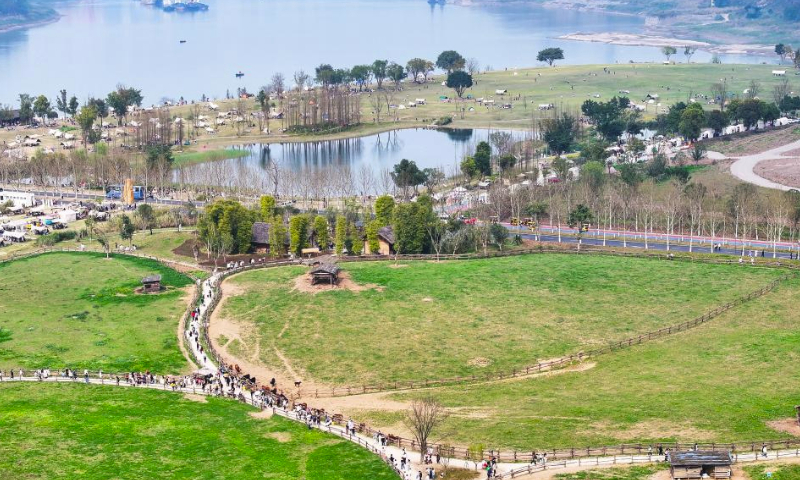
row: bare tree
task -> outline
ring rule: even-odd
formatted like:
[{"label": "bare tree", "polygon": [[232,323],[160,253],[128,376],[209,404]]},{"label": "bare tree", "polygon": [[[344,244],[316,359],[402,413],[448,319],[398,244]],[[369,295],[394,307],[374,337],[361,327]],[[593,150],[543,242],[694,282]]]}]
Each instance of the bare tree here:
[{"label": "bare tree", "polygon": [[711,86],[711,91],[720,105],[720,110],[724,111],[727,102],[729,90],[728,91],[727,79],[724,78],[719,81]]},{"label": "bare tree", "polygon": [[791,94],[792,90],[789,80],[785,77],[780,79],[778,84],[773,87],[773,100],[776,105],[780,105],[781,101],[783,101],[785,97]]},{"label": "bare tree", "polygon": [[467,59],[465,67],[467,72],[472,76],[476,75],[480,69],[480,64],[476,58],[472,57],[472,58]]},{"label": "bare tree", "polygon": [[761,83],[753,79],[749,84],[746,90],[746,99],[756,99],[761,91]]},{"label": "bare tree", "polygon": [[285,91],[285,76],[281,73],[276,73],[271,77],[270,87],[271,91],[275,93],[278,98],[282,97]]},{"label": "bare tree", "polygon": [[307,85],[310,77],[304,70],[299,70],[294,73],[293,78],[296,87],[298,91],[303,91],[305,86]]},{"label": "bare tree", "polygon": [[411,408],[407,411],[404,419],[404,423],[411,432],[418,443],[420,448],[420,462],[424,462],[424,457],[433,432],[447,418],[448,414],[443,405],[432,397],[425,397],[427,398],[417,399],[412,402]]}]

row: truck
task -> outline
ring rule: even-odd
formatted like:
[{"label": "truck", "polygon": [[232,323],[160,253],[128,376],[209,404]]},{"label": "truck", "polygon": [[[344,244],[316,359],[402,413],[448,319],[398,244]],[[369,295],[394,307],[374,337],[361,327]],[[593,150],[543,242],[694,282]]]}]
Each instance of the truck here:
[{"label": "truck", "polygon": [[[113,200],[122,200],[122,192],[123,190],[121,185],[114,185],[109,187],[106,193],[106,199]],[[133,186],[133,201],[140,201],[144,200],[144,187],[140,186]]]}]

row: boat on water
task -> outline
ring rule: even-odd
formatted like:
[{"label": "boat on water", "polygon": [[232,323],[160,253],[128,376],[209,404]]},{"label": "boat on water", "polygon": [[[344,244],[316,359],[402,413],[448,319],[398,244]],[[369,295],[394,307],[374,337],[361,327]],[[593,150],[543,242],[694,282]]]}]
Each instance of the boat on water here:
[{"label": "boat on water", "polygon": [[209,6],[197,0],[163,0],[162,5],[163,10],[169,12],[175,11],[182,12],[207,11]]}]

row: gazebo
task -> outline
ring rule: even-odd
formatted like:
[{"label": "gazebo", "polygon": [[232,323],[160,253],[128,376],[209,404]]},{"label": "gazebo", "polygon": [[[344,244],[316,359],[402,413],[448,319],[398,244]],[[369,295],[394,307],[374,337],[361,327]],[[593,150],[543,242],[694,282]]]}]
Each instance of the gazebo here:
[{"label": "gazebo", "polygon": [[338,274],[340,269],[337,265],[331,264],[319,264],[310,271],[311,281],[312,285],[320,283],[328,283],[332,285],[336,284],[338,280]]},{"label": "gazebo", "polygon": [[146,277],[142,279],[143,288],[142,293],[158,293],[161,289],[161,275],[152,275]]},{"label": "gazebo", "polygon": [[723,479],[729,479],[731,476],[731,466],[733,462],[731,456],[728,452],[710,451],[687,451],[685,452],[677,452],[671,453],[669,457],[670,465],[670,472],[673,480],[685,480],[706,478]]}]

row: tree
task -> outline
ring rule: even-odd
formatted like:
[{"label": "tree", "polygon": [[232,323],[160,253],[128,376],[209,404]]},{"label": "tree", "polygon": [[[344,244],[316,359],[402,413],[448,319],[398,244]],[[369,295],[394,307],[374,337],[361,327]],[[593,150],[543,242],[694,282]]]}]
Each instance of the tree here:
[{"label": "tree", "polygon": [[251,247],[253,223],[259,218],[259,212],[248,209],[235,200],[218,200],[205,207],[205,213],[200,217],[197,227],[199,237],[205,242],[209,244],[229,243],[229,248],[225,249],[224,254],[230,253],[239,254],[247,253]]},{"label": "tree", "polygon": [[420,448],[420,463],[423,463],[433,431],[444,422],[449,415],[442,404],[432,397],[425,397],[425,398],[413,400],[410,408],[406,413],[404,420],[404,424],[412,433]]},{"label": "tree", "polygon": [[72,96],[69,101],[67,113],[74,118],[77,113],[79,109],[79,104],[78,100],[76,96]]},{"label": "tree", "polygon": [[468,181],[475,177],[480,173],[477,167],[474,157],[468,156],[462,160],[460,165],[460,169],[462,173],[466,177]]},{"label": "tree", "polygon": [[468,73],[474,77],[475,75],[479,73],[480,69],[480,64],[476,58],[469,58],[466,62],[465,68]]},{"label": "tree", "polygon": [[338,215],[336,218],[335,233],[334,245],[336,254],[340,256],[344,253],[346,239],[347,237],[347,221],[346,217],[342,215]]},{"label": "tree", "polygon": [[108,105],[105,100],[96,98],[90,98],[87,103],[87,105],[92,106],[95,110],[98,119],[100,119],[100,126],[102,129],[103,123],[103,119],[109,115],[109,110]]},{"label": "tree", "polygon": [[501,251],[505,243],[509,236],[509,232],[507,228],[503,226],[498,223],[493,223],[489,228],[490,234],[493,241],[498,247]]},{"label": "tree", "polygon": [[119,125],[127,116],[129,108],[135,106],[141,106],[143,99],[140,90],[119,85],[116,90],[108,94],[106,101],[108,105],[112,110],[118,120]]},{"label": "tree", "polygon": [[569,171],[569,164],[567,159],[562,156],[558,156],[553,160],[551,165],[554,171],[558,177],[561,181],[566,181]]},{"label": "tree", "polygon": [[267,222],[272,219],[275,214],[276,201],[274,197],[267,195],[262,195],[259,202],[260,210],[262,221]]},{"label": "tree", "polygon": [[281,216],[276,215],[272,219],[269,231],[270,255],[274,258],[280,258],[286,255],[286,244],[287,230],[285,225]]},{"label": "tree", "polygon": [[553,119],[547,119],[542,122],[543,138],[548,147],[553,154],[557,156],[568,152],[572,150],[579,132],[579,126],[575,117],[565,112]]},{"label": "tree", "polygon": [[707,123],[706,117],[702,107],[697,103],[692,103],[682,112],[679,127],[680,132],[688,141],[693,142],[697,141],[701,133],[702,129]]},{"label": "tree", "polygon": [[792,93],[792,88],[788,78],[782,77],[777,85],[773,86],[773,100],[776,105],[780,105],[784,99]]},{"label": "tree", "polygon": [[509,170],[513,169],[516,164],[517,159],[513,154],[508,153],[499,157],[497,161],[498,166],[503,174],[504,173]]},{"label": "tree", "polygon": [[366,227],[366,237],[369,248],[369,253],[375,255],[379,253],[380,245],[378,234],[381,225],[378,220],[374,220],[368,223]]},{"label": "tree", "polygon": [[313,226],[316,237],[317,244],[321,251],[324,252],[328,250],[329,242],[328,224],[327,220],[324,216],[318,215],[314,218],[314,222]]},{"label": "tree", "polygon": [[415,162],[403,158],[400,163],[396,164],[393,169],[391,176],[396,186],[403,191],[403,199],[406,200],[409,198],[409,188],[414,187],[414,189],[425,182],[424,174],[417,166]]},{"label": "tree", "polygon": [[152,206],[146,203],[138,205],[136,213],[140,220],[141,224],[141,228],[144,230],[146,229],[150,231],[150,235],[154,234],[153,233],[153,227],[155,223],[155,215]]},{"label": "tree", "polygon": [[677,49],[675,47],[671,46],[663,46],[661,50],[662,53],[666,58],[669,63],[671,56],[676,54],[677,53]]},{"label": "tree", "polygon": [[699,143],[695,143],[693,148],[690,153],[692,159],[697,165],[706,155],[707,151],[706,147]]},{"label": "tree", "polygon": [[419,58],[413,58],[407,62],[406,68],[409,74],[411,74],[413,81],[420,84],[419,77],[422,73],[426,77],[429,72],[432,71],[434,66],[432,62]]},{"label": "tree", "polygon": [[286,89],[285,84],[285,78],[283,74],[278,72],[271,77],[270,86],[271,91],[275,93],[279,99],[282,97]]},{"label": "tree", "polygon": [[694,54],[696,53],[698,47],[686,46],[684,48],[684,55],[685,55],[687,59],[687,63],[691,63],[691,59]]},{"label": "tree", "polygon": [[389,64],[387,60],[375,60],[370,67],[371,73],[375,78],[378,90],[382,89],[383,82],[388,76],[387,70],[388,64]]},{"label": "tree", "polygon": [[475,155],[473,157],[476,167],[479,173],[484,176],[489,176],[492,174],[491,159],[492,152],[491,147],[488,142],[484,141],[477,144]]},{"label": "tree", "polygon": [[376,220],[379,222],[380,226],[386,226],[392,224],[393,213],[395,206],[395,201],[390,195],[382,195],[376,199],[375,206],[375,212]]},{"label": "tree", "polygon": [[19,113],[20,121],[26,124],[30,124],[34,117],[33,100],[29,94],[19,94],[19,100],[20,106]]},{"label": "tree", "polygon": [[302,249],[306,248],[308,243],[308,217],[305,215],[296,215],[291,218],[289,227],[290,241],[289,251],[296,256],[302,256]]},{"label": "tree", "polygon": [[727,102],[729,93],[728,90],[727,79],[723,79],[719,82],[715,83],[711,86],[711,91],[715,98],[715,100],[720,106],[720,110],[723,111],[725,110],[725,106]]},{"label": "tree", "polygon": [[63,113],[66,118],[68,110],[68,106],[67,91],[63,89],[59,91],[59,95],[56,99],[56,106],[57,110]]},{"label": "tree", "polygon": [[567,223],[572,228],[577,228],[578,248],[580,248],[580,242],[585,226],[591,224],[595,220],[590,208],[583,204],[578,204],[569,214]]},{"label": "tree", "polygon": [[762,106],[763,102],[757,99],[749,99],[742,102],[737,109],[737,115],[742,121],[746,129],[750,129],[758,125],[758,121],[762,118],[763,108]]},{"label": "tree", "polygon": [[44,95],[40,95],[33,101],[33,113],[45,122],[49,114],[52,110],[51,104],[48,98]]},{"label": "tree", "polygon": [[555,47],[550,48],[546,48],[538,52],[537,61],[542,62],[546,62],[549,66],[553,66],[554,62],[557,60],[561,60],[565,59],[563,49]]},{"label": "tree", "polygon": [[466,59],[457,52],[453,50],[443,51],[437,58],[436,65],[441,69],[446,71],[449,75],[456,71],[461,70],[465,67]]},{"label": "tree", "polygon": [[135,228],[128,215],[123,213],[120,218],[119,233],[121,240],[128,240],[132,245],[132,239]]},{"label": "tree", "polygon": [[393,62],[386,69],[387,78],[391,79],[394,84],[394,89],[398,91],[400,83],[407,77],[405,69],[400,65]]},{"label": "tree", "polygon": [[93,125],[97,117],[97,113],[93,106],[85,106],[81,108],[79,115],[76,118],[77,122],[81,129],[84,147],[86,147],[88,141],[91,137]]},{"label": "tree", "polygon": [[714,110],[708,113],[708,127],[714,131],[714,135],[717,136],[721,135],[723,131],[729,124],[728,116],[724,111],[718,110]]},{"label": "tree", "polygon": [[294,73],[293,77],[296,87],[298,91],[302,91],[308,82],[310,76],[303,70],[299,70]]},{"label": "tree", "polygon": [[350,75],[356,83],[358,87],[359,91],[362,91],[365,85],[369,83],[369,80],[372,74],[372,67],[369,65],[355,65],[350,71]]},{"label": "tree", "polygon": [[449,73],[446,82],[446,86],[454,90],[459,98],[462,98],[465,90],[472,87],[473,83],[472,76],[466,72],[461,70],[458,70],[451,73]]},{"label": "tree", "polygon": [[84,221],[85,227],[89,236],[89,240],[91,243],[94,232],[96,225],[96,221],[95,217],[91,216],[87,216]]},{"label": "tree", "polygon": [[783,43],[778,43],[780,44],[775,45],[774,51],[781,59],[781,65],[784,62],[787,54],[786,47]]},{"label": "tree", "polygon": [[433,215],[431,204],[422,200],[422,196],[417,202],[402,203],[396,206],[394,212],[393,224],[395,236],[395,249],[397,253],[404,254],[414,254],[427,253],[430,239],[426,228]]}]

